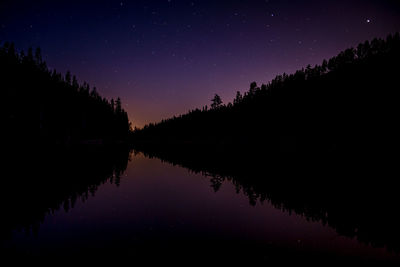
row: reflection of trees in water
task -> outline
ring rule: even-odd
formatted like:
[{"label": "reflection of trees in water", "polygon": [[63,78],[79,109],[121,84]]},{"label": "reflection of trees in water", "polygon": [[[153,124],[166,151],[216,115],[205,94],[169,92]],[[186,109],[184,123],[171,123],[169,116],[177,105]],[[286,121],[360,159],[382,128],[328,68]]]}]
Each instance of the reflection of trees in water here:
[{"label": "reflection of trees in water", "polygon": [[216,193],[226,180],[235,186],[237,193],[242,192],[248,197],[250,205],[254,205],[258,202],[267,201],[280,210],[304,216],[307,220],[318,221],[335,229],[338,234],[357,239],[363,243],[370,244],[374,247],[385,247],[390,251],[399,252],[400,232],[398,228],[400,221],[396,213],[400,200],[390,168],[383,168],[385,164],[377,159],[359,159],[359,163],[350,157],[324,156],[319,157],[299,155],[296,159],[258,157],[258,153],[246,151],[236,153],[209,153],[196,150],[197,154],[190,153],[189,149],[181,150],[176,148],[172,150],[142,149],[147,156],[158,157],[167,162],[187,168],[192,172],[202,174],[210,178],[210,185]]},{"label": "reflection of trees in water", "polygon": [[9,235],[13,229],[25,229],[27,233],[31,232],[36,233],[47,214],[53,214],[62,207],[66,212],[73,208],[80,199],[84,203],[89,197],[94,195],[101,184],[109,183],[119,186],[121,177],[125,170],[130,159],[130,149],[119,147],[108,148],[92,147],[85,148],[64,150],[42,149],[38,154],[30,153],[30,158],[26,156],[26,152],[16,152],[8,153],[4,171],[6,179],[2,181],[0,203],[2,212],[1,229],[2,234]]}]

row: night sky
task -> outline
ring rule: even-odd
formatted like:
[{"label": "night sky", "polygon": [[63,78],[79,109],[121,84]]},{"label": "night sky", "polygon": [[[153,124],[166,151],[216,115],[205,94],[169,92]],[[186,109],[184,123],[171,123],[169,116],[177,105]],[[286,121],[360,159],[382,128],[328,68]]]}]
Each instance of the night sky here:
[{"label": "night sky", "polygon": [[79,82],[86,81],[97,87],[100,94],[108,98],[120,96],[134,126],[142,126],[146,123],[153,122],[208,104],[215,93],[219,94],[225,103],[231,102],[237,90],[244,92],[248,90],[250,82],[266,83],[278,74],[291,73],[309,64],[320,64],[324,58],[332,57],[342,50],[374,37],[382,37],[400,30],[400,1],[377,0],[337,1],[265,1],[180,1],[176,0],[144,1],[2,1],[0,5],[0,42],[13,41],[18,49],[40,46],[49,67],[64,73],[69,70],[78,77]]}]

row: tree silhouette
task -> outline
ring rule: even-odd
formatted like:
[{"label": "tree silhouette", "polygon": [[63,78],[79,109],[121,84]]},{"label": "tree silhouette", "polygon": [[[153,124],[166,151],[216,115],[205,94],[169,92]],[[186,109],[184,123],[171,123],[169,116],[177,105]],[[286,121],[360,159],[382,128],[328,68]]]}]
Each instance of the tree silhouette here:
[{"label": "tree silhouette", "polygon": [[122,112],[121,101],[119,97],[118,97],[116,101],[116,106],[115,111],[118,115],[119,114]]},{"label": "tree silhouette", "polygon": [[233,102],[234,104],[238,104],[241,103],[242,99],[242,96],[239,90],[238,92],[237,90],[235,98]]},{"label": "tree silhouette", "polygon": [[250,85],[250,90],[249,88],[248,95],[250,96],[254,96],[256,92],[257,88],[257,84],[256,82],[252,82]]},{"label": "tree silhouette", "polygon": [[210,101],[212,101],[211,107],[212,109],[216,109],[220,107],[222,105],[222,101],[221,97],[217,94],[215,94],[214,98]]},{"label": "tree silhouette", "polygon": [[65,81],[69,86],[71,84],[72,80],[71,79],[71,75],[70,71],[67,71],[65,75]]}]

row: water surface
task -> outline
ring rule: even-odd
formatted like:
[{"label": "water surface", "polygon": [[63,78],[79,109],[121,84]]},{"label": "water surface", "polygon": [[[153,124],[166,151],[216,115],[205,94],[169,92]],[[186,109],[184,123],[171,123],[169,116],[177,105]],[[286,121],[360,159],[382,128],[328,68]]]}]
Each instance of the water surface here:
[{"label": "water surface", "polygon": [[[284,260],[336,259],[336,260],[391,263],[400,260],[398,255],[383,248],[375,248],[356,239],[340,235],[332,228],[318,220],[312,221],[306,217],[273,205],[267,200],[250,203],[249,198],[240,188],[227,179],[223,180],[216,191],[210,181],[211,177],[200,173],[194,173],[187,169],[164,162],[156,158],[148,158],[141,153],[131,156],[126,170],[120,176],[119,182],[115,184],[115,178],[99,186],[88,196],[81,195],[72,202],[68,201],[52,214],[46,214],[37,231],[13,230],[10,238],[2,241],[3,251],[9,251],[25,257],[44,257],[52,255],[66,255],[73,257],[92,255],[99,258],[112,255],[149,261],[180,260],[208,260],[256,262],[264,262]],[[58,173],[54,173],[55,180]]]}]

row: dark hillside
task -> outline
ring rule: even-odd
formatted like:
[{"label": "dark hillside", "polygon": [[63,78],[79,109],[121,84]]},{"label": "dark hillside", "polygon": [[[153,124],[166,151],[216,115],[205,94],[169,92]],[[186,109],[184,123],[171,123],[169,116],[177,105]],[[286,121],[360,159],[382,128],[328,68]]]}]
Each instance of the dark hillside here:
[{"label": "dark hillside", "polygon": [[386,40],[376,39],[359,44],[356,49],[350,48],[314,67],[309,66],[292,74],[279,75],[266,85],[258,87],[256,83],[251,83],[249,91],[242,96],[239,92],[233,102],[226,105],[220,103],[218,97],[213,99],[212,108],[195,109],[186,114],[168,119],[156,124],[147,125],[133,134],[133,142],[138,146],[170,149],[196,147],[218,151],[241,149],[260,149],[264,152],[273,154],[290,152],[313,153],[330,153],[335,150],[345,154],[352,153],[365,156],[393,152],[398,145],[397,131],[399,90],[400,86],[398,78],[400,74],[400,38],[398,33],[388,36]]},{"label": "dark hillside", "polygon": [[64,76],[54,70],[49,70],[42,58],[40,49],[33,50],[29,49],[26,55],[22,52],[18,53],[12,44],[6,43],[0,49],[0,83],[3,95],[3,131],[5,135],[4,141],[8,144],[21,145],[36,143],[66,145],[88,143],[118,143],[126,141],[130,128],[127,113],[123,110],[120,99],[109,101],[98,94],[95,87],[91,88],[86,82],[79,84],[76,77],[67,72]]}]

